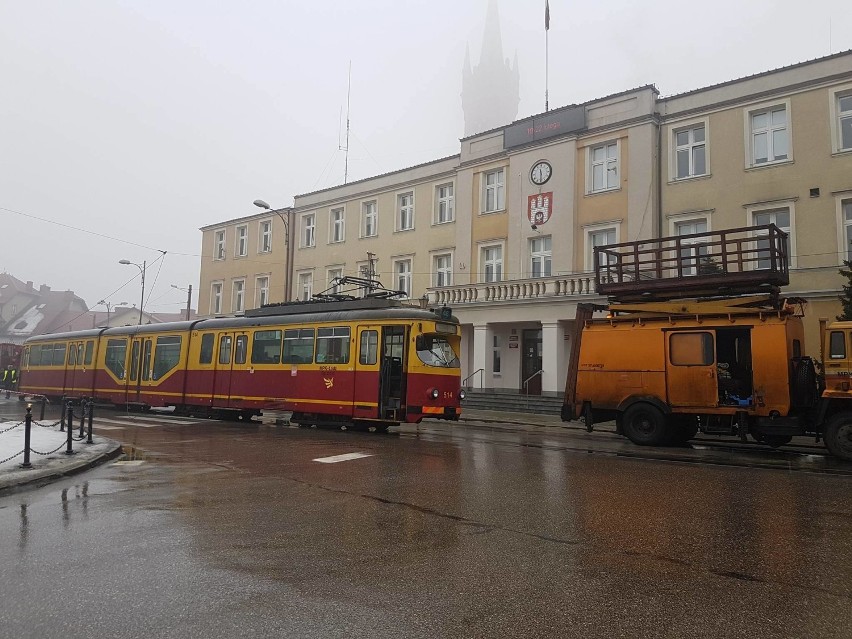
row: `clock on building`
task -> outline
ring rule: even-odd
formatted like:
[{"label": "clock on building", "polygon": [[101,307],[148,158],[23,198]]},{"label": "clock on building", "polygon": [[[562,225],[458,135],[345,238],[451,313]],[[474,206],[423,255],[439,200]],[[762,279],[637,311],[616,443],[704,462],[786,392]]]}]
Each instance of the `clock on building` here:
[{"label": "clock on building", "polygon": [[533,184],[539,185],[543,185],[550,179],[552,172],[552,166],[546,161],[538,161],[532,168],[530,174],[530,179]]}]

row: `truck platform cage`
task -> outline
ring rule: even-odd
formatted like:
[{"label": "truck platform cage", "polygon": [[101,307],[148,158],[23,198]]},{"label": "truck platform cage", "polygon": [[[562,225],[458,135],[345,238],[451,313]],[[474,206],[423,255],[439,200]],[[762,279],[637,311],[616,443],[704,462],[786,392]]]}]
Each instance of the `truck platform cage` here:
[{"label": "truck platform cage", "polygon": [[594,248],[594,260],[596,291],[616,301],[658,301],[686,297],[721,296],[777,292],[781,286],[789,285],[788,252],[788,235],[773,224],[611,244]]}]

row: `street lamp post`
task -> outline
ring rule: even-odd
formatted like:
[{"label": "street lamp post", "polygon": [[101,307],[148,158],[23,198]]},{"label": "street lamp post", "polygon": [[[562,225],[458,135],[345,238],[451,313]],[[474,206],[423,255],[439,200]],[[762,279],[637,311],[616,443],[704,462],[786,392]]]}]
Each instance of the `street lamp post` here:
[{"label": "street lamp post", "polygon": [[281,209],[272,209],[270,205],[263,200],[258,199],[253,202],[254,205],[267,210],[278,215],[284,224],[285,238],[285,275],[284,298],[285,302],[290,301],[291,291],[292,253],[290,246],[291,235],[290,224],[290,216],[292,209],[288,207]]},{"label": "street lamp post", "polygon": [[125,259],[121,259],[118,264],[127,265],[133,265],[140,269],[141,277],[141,296],[139,312],[139,324],[142,325],[145,288],[145,281],[146,261],[143,261],[142,265],[137,264]]},{"label": "street lamp post", "polygon": [[172,284],[171,287],[179,290],[187,292],[187,304],[185,314],[186,316],[185,318],[188,322],[190,319],[192,290],[192,284],[188,285],[188,289]]}]

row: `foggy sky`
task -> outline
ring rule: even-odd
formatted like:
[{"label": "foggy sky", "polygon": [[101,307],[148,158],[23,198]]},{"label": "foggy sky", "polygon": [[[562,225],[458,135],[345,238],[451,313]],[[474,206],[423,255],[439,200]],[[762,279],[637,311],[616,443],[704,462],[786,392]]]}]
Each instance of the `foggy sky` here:
[{"label": "foggy sky", "polygon": [[[146,311],[175,313],[184,307],[187,295],[169,285],[198,286],[202,226],[260,212],[251,202],[260,197],[276,207],[291,205],[293,195],[343,183],[343,153],[340,149],[350,60],[352,65],[350,181],[457,153],[463,128],[460,94],[465,45],[470,44],[473,65],[478,61],[487,0],[234,1],[192,0],[0,0],[0,268],[25,281],[73,290],[93,308],[100,299],[139,304],[138,269],[117,264],[120,259],[149,264]],[[852,3],[847,0],[718,0],[714,3],[613,0],[603,3],[551,0],[549,103],[552,109],[652,83],[666,96],[852,48]],[[521,88],[520,117],[544,111],[544,0],[499,0],[504,56],[518,55]]]}]

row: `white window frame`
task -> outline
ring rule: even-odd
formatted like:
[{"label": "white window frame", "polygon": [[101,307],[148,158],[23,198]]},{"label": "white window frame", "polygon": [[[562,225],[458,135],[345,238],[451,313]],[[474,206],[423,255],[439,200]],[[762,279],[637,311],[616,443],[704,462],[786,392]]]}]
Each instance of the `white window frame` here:
[{"label": "white window frame", "polygon": [[328,244],[341,243],[345,241],[345,207],[336,207],[329,210],[329,235]]},{"label": "white window frame", "polygon": [[[707,177],[711,175],[710,166],[709,117],[677,123],[669,129],[669,138],[670,142],[669,149],[669,182],[680,182],[697,178]],[[678,154],[679,150],[687,150],[689,154],[689,174],[682,177],[678,175]],[[704,173],[695,173],[694,162],[694,150],[699,147],[703,147],[705,169]],[[677,142],[678,134],[686,131],[690,132],[690,142],[686,145],[678,146]],[[700,142],[695,142],[693,131],[702,127],[704,131],[704,140]]]},{"label": "white window frame", "polygon": [[215,231],[214,232],[214,261],[226,260],[226,229],[220,229]]},{"label": "white window frame", "polygon": [[[552,236],[548,235],[537,235],[529,238],[529,278],[533,278],[538,279],[552,276]],[[537,262],[540,262],[541,272],[539,275],[535,275],[535,267]],[[541,248],[536,248],[536,243],[542,243]]]},{"label": "white window frame", "polygon": [[846,206],[852,219],[852,189],[851,190],[840,192],[835,194],[837,224],[838,231],[837,235],[838,239],[837,244],[838,251],[837,256],[837,265],[842,265],[843,261],[847,259],[852,259],[852,220],[846,221]]},{"label": "white window frame", "polygon": [[412,297],[413,269],[413,256],[409,256],[394,257],[392,261],[394,289],[397,290],[405,291],[407,299]]},{"label": "white window frame", "polygon": [[[621,139],[616,139],[590,145],[586,147],[586,194],[595,194],[620,190],[621,186],[621,170],[620,166],[621,148]],[[602,164],[604,171],[606,185],[601,188],[595,188],[594,181],[594,167],[598,164]],[[605,149],[605,156],[602,162],[598,162],[594,160],[594,152],[601,148]],[[615,158],[608,158],[608,149],[614,146],[615,150]],[[614,173],[614,185],[609,187],[609,176],[611,172]]]},{"label": "white window frame", "polygon": [[[756,214],[760,213],[777,211],[785,208],[789,210],[790,221],[790,225],[787,230],[788,234],[788,266],[791,270],[797,267],[796,248],[795,209],[795,199],[781,200],[748,205],[745,206],[746,212],[746,226],[756,226],[754,219]],[[757,248],[756,241],[752,247]],[[753,268],[758,268],[755,264]],[[781,230],[785,229],[779,226]]]},{"label": "white window frame", "polygon": [[[687,276],[695,276],[699,274],[699,268],[701,265],[701,258],[706,256],[707,251],[706,246],[699,242],[689,239],[681,242],[681,253],[688,251],[688,255],[685,260],[691,261],[691,265],[681,270],[682,275]],[[709,233],[709,221],[703,217],[693,217],[693,218],[677,220],[672,222],[674,229],[673,236],[688,235],[694,233]],[[688,225],[693,225],[692,229],[682,233],[681,230]],[[703,224],[704,230],[699,230],[695,227],[700,224]]]},{"label": "white window frame", "polygon": [[232,281],[232,314],[240,313],[245,311],[245,278],[237,278]]},{"label": "white window frame", "polygon": [[235,228],[235,257],[246,257],[248,252],[248,225],[240,225]]},{"label": "white window frame", "polygon": [[268,253],[272,251],[272,220],[270,219],[258,221],[258,253]]},{"label": "white window frame", "polygon": [[313,293],[313,270],[306,271],[297,272],[297,279],[298,287],[297,291],[298,295],[296,299],[302,301],[311,300]]},{"label": "white window frame", "polygon": [[223,288],[224,282],[221,280],[211,282],[210,313],[212,315],[222,315]]},{"label": "white window frame", "polygon": [[[415,230],[415,197],[414,190],[396,194],[396,211],[395,220],[396,226],[395,230],[399,232]],[[404,222],[409,222],[408,226],[404,226]],[[410,197],[410,200],[405,199]]]},{"label": "white window frame", "polygon": [[432,253],[433,286],[438,287],[448,287],[453,285],[453,263],[454,257],[452,251],[443,250]]},{"label": "white window frame", "polygon": [[[447,224],[455,221],[455,203],[454,198],[455,190],[455,186],[454,182],[450,181],[435,186],[435,201],[434,224]],[[444,189],[448,189],[447,193],[441,194]]]},{"label": "white window frame", "polygon": [[312,212],[303,214],[300,217],[300,231],[299,236],[300,248],[312,248],[316,246],[316,214]]},{"label": "white window frame", "polygon": [[829,103],[832,144],[831,148],[832,154],[847,153],[852,153],[852,141],[850,141],[850,146],[844,147],[842,137],[842,122],[846,120],[852,121],[852,111],[848,110],[844,111],[840,111],[840,99],[852,97],[852,82],[835,88],[829,92],[830,104]]},{"label": "white window frame", "polygon": [[584,233],[584,267],[586,272],[590,272],[594,270],[593,252],[592,235],[598,233],[614,230],[615,234],[615,238],[613,243],[620,243],[620,232],[621,220],[614,220],[607,222],[582,226]]},{"label": "white window frame", "polygon": [[269,284],[270,278],[268,274],[266,275],[258,275],[255,279],[255,306],[258,308],[270,302],[269,294]]},{"label": "white window frame", "polygon": [[[493,242],[480,242],[479,249],[479,263],[478,274],[480,283],[497,283],[505,281],[505,242],[501,241]],[[488,251],[493,249],[499,249],[499,259],[488,259]],[[494,272],[496,269],[496,279],[489,279],[488,271],[489,265]]]},{"label": "white window frame", "polygon": [[[793,138],[792,113],[790,99],[750,106],[743,110],[745,133],[745,165],[747,169],[755,169],[793,162]],[[754,138],[756,134],[767,134],[767,148],[768,152],[772,150],[774,145],[772,133],[783,128],[786,132],[787,140],[787,157],[782,159],[769,159],[765,162],[757,163],[754,159]],[[761,129],[756,133],[752,128],[753,117],[763,113],[769,114],[769,125],[765,129]],[[772,126],[771,113],[781,109],[785,110],[785,126]]]},{"label": "white window frame", "polygon": [[[491,170],[483,171],[480,175],[481,186],[480,195],[480,214],[486,214],[497,213],[505,210],[506,194],[506,167],[500,167]],[[488,205],[489,197],[489,193],[493,193],[494,204],[492,209]],[[495,176],[495,180],[494,184],[489,184],[489,176]]]},{"label": "white window frame", "polygon": [[376,199],[362,202],[361,207],[361,213],[360,236],[362,238],[376,237],[378,234],[378,202]]},{"label": "white window frame", "polygon": [[340,288],[339,284],[333,284],[333,280],[337,277],[343,277],[344,271],[344,266],[335,266],[327,268],[326,275],[327,288],[332,289],[328,292],[335,294],[340,293]]}]

